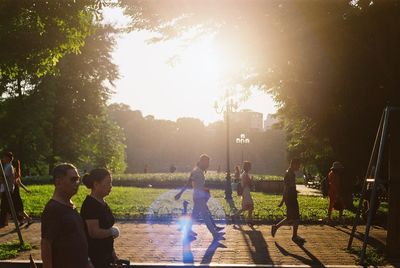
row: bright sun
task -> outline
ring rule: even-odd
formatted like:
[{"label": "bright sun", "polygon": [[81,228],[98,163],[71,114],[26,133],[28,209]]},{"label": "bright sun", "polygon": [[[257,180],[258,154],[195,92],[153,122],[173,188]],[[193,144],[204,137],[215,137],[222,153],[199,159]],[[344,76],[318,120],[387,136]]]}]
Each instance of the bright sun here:
[{"label": "bright sun", "polygon": [[[201,119],[206,123],[221,120],[222,115],[216,113],[213,103],[225,96],[227,80],[232,77],[239,60],[237,54],[229,51],[230,46],[226,47],[218,43],[212,34],[203,36],[193,39],[184,38],[149,44],[146,42],[154,35],[150,32],[142,31],[125,34],[118,36],[116,45],[113,55],[114,63],[119,66],[120,77],[115,83],[115,93],[109,102],[121,102],[130,105],[132,109],[142,111],[143,115],[153,115],[157,118],[175,120],[180,117],[193,117]],[[248,102],[243,104],[240,108],[252,109],[265,114],[275,112],[274,104],[270,97],[256,89]],[[121,14],[116,12],[114,20],[119,21]]]}]

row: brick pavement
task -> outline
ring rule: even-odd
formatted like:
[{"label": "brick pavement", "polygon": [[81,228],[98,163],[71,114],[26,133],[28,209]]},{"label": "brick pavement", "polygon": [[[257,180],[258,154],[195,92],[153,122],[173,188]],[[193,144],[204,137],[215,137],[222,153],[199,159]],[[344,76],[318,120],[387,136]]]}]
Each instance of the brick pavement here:
[{"label": "brick pavement", "polygon": [[[306,239],[306,244],[300,246],[291,241],[291,227],[282,227],[274,238],[270,235],[271,225],[259,225],[252,229],[246,225],[225,225],[226,239],[218,242],[212,242],[212,238],[204,225],[194,225],[194,229],[198,234],[198,238],[183,249],[182,237],[175,224],[165,224],[159,223],[151,224],[121,221],[117,223],[121,231],[121,235],[116,241],[116,251],[122,259],[130,259],[131,263],[184,263],[183,255],[185,251],[187,257],[184,262],[191,262],[190,255],[193,254],[193,263],[198,264],[263,264],[286,265],[354,265],[356,256],[348,253],[346,248],[351,227],[341,226],[315,225],[303,225],[299,227],[299,235]],[[22,233],[25,240],[35,247],[31,252],[23,253],[17,259],[28,259],[29,253],[31,253],[36,260],[40,259],[40,223],[36,222],[27,228],[22,228]],[[372,241],[375,246],[384,246],[387,231],[377,227],[371,229]],[[0,230],[0,243],[18,239],[17,235],[10,226]],[[359,247],[362,243],[357,237],[354,241],[354,246]],[[362,226],[357,229],[361,232]]]}]

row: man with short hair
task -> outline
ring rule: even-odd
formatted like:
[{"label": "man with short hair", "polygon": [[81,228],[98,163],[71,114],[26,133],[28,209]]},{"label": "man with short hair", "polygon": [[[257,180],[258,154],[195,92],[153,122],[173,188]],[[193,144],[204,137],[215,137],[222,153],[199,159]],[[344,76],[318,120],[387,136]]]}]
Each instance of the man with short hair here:
[{"label": "man with short hair", "polygon": [[53,169],[53,181],[55,188],[52,198],[48,201],[42,214],[41,223],[41,252],[43,264],[43,268],[93,268],[88,256],[88,245],[85,233],[83,220],[77,211],[75,206],[70,198],[77,193],[81,181],[76,168],[71,164],[60,164]]},{"label": "man with short hair", "polygon": [[1,161],[4,170],[5,180],[4,181],[3,174],[0,174],[1,182],[0,189],[1,195],[0,218],[0,228],[8,225],[8,216],[11,211],[8,199],[6,189],[7,191],[6,182],[7,182],[9,192],[12,194],[14,189],[15,181],[15,172],[13,166],[12,167],[13,156],[12,152],[4,152]]}]

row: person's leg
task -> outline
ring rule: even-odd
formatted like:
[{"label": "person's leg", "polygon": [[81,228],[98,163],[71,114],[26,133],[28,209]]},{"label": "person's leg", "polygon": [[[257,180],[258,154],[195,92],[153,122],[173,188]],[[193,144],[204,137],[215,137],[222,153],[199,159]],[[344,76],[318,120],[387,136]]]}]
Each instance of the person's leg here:
[{"label": "person's leg", "polygon": [[8,202],[7,197],[5,192],[2,192],[1,195],[0,215],[0,226],[4,226],[8,224],[6,221],[7,221],[7,215],[8,211],[7,206],[8,208]]},{"label": "person's leg", "polygon": [[327,220],[331,221],[329,220],[331,220],[331,216],[333,208],[334,202],[333,198],[329,197],[329,202],[328,211]]},{"label": "person's leg", "polygon": [[293,221],[293,231],[292,238],[294,238],[298,237],[297,232],[298,234],[298,226],[299,222],[296,220],[297,221]]},{"label": "person's leg", "polygon": [[187,224],[187,226],[185,229],[185,236],[190,235],[192,236],[197,235],[192,229],[193,222],[198,220],[200,212],[199,203],[198,199],[194,199],[193,202],[193,208],[190,219]]},{"label": "person's leg", "polygon": [[271,233],[272,237],[274,237],[277,231],[281,226],[290,224],[291,223],[291,219],[290,221],[289,219],[285,217],[283,220],[281,220],[278,224],[274,225],[271,226]]},{"label": "person's leg", "polygon": [[232,215],[235,216],[239,216],[244,210],[245,209],[241,209],[239,210],[234,214]]},{"label": "person's leg", "polygon": [[200,199],[198,203],[198,207],[201,215],[205,223],[208,230],[212,233],[214,237],[216,236],[218,232],[216,231],[214,226],[212,222],[212,220],[206,201]]},{"label": "person's leg", "polygon": [[248,219],[247,219],[249,226],[253,227],[252,226],[254,225],[253,218],[253,210],[252,208],[248,210]]}]

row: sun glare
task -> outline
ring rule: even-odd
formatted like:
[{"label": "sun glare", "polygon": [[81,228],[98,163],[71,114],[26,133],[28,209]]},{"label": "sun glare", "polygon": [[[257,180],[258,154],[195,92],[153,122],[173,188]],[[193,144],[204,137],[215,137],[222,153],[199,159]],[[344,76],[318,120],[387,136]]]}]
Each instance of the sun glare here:
[{"label": "sun glare", "polygon": [[[113,54],[114,62],[118,65],[120,73],[120,79],[115,82],[115,93],[110,102],[121,102],[130,105],[132,109],[141,111],[145,115],[154,115],[156,118],[174,120],[181,117],[191,117],[198,118],[206,123],[221,120],[222,115],[216,113],[214,106],[215,101],[221,101],[226,94],[228,81],[235,77],[234,73],[240,61],[238,54],[233,51],[231,44],[220,43],[213,33],[199,36],[194,30],[190,35],[177,39],[154,43],[147,43],[154,35],[150,32],[144,31],[121,34],[118,38],[116,47]],[[271,98],[261,92],[254,92],[253,96],[239,108],[246,108],[266,114],[275,112]],[[116,11],[116,14],[109,14],[115,16],[114,20],[122,15]],[[116,20],[121,24],[124,20]]]}]

